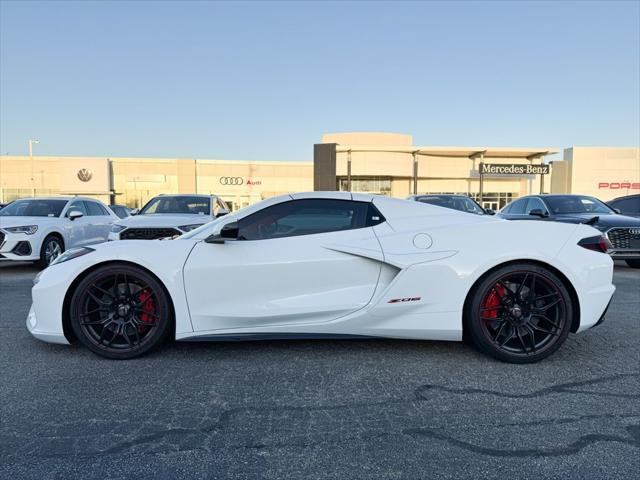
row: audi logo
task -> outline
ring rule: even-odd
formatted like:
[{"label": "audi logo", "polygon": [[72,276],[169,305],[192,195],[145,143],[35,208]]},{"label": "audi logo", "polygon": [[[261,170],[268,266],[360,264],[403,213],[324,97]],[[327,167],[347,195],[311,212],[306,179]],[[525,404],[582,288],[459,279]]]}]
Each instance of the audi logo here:
[{"label": "audi logo", "polygon": [[245,180],[241,177],[221,177],[219,181],[221,185],[232,185],[236,186],[243,185],[244,181]]},{"label": "audi logo", "polygon": [[629,229],[629,233],[632,235],[640,235],[640,228],[636,228],[632,229]]},{"label": "audi logo", "polygon": [[77,176],[79,180],[83,182],[87,182],[91,180],[93,175],[91,171],[85,168],[81,168],[77,173]]}]

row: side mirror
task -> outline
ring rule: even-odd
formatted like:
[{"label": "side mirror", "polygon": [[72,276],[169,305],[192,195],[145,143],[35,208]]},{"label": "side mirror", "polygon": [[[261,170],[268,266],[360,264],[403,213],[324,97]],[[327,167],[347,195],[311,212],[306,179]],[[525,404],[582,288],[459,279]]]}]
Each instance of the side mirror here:
[{"label": "side mirror", "polygon": [[530,216],[537,216],[541,218],[544,218],[548,216],[548,214],[547,214],[540,209],[532,209],[529,213]]},{"label": "side mirror", "polygon": [[489,208],[485,208],[487,209],[484,209],[484,212],[488,215],[494,215],[496,214],[495,210]]},{"label": "side mirror", "polygon": [[71,221],[74,221],[76,219],[83,217],[83,213],[77,210],[74,210],[69,212],[68,217]]},{"label": "side mirror", "polygon": [[223,226],[219,233],[220,234],[213,234],[206,238],[205,243],[222,244],[227,240],[234,240],[238,238],[239,232],[239,227],[237,222],[232,222]]},{"label": "side mirror", "polygon": [[132,215],[133,216],[138,214],[139,212],[139,208],[134,208],[134,209],[130,211],[130,215]]},{"label": "side mirror", "polygon": [[617,214],[621,214],[621,210],[618,208],[612,208],[613,211]]}]

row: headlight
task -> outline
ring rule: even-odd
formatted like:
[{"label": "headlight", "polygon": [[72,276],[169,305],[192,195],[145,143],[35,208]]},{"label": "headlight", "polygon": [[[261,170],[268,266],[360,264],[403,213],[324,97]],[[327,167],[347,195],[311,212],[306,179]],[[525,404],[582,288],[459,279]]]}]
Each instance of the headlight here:
[{"label": "headlight", "polygon": [[177,227],[182,231],[185,232],[188,232],[197,228],[201,226],[203,224],[192,224],[188,225],[185,225]]},{"label": "headlight", "polygon": [[89,247],[78,247],[80,248],[75,248],[68,250],[59,256],[55,259],[53,261],[50,266],[62,263],[85,255],[96,250]]},{"label": "headlight", "polygon": [[126,226],[115,224],[114,223],[111,227],[111,232],[114,233],[118,233],[122,231],[127,228]]},{"label": "headlight", "polygon": [[28,235],[30,235],[34,234],[38,230],[38,226],[36,225],[32,225],[28,226],[8,227],[3,228],[5,229],[4,230],[10,233],[24,233]]}]

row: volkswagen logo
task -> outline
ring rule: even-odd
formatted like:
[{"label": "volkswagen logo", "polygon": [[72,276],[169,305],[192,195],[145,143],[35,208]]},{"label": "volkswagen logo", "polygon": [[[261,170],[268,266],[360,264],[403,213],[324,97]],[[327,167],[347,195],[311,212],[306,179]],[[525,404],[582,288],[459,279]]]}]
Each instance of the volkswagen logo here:
[{"label": "volkswagen logo", "polygon": [[244,181],[245,180],[241,177],[220,177],[220,181],[219,179],[221,185],[232,185],[236,186],[243,185]]},{"label": "volkswagen logo", "polygon": [[640,235],[640,228],[633,228],[628,230],[631,235]]},{"label": "volkswagen logo", "polygon": [[89,182],[92,178],[93,175],[91,171],[85,168],[81,168],[77,173],[77,176],[80,181],[85,182]]}]

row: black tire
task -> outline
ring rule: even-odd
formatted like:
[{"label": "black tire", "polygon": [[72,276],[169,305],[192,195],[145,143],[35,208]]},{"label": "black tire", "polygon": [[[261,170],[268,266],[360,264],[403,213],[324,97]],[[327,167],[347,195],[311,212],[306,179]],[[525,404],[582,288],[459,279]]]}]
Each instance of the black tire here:
[{"label": "black tire", "polygon": [[562,280],[549,270],[536,264],[520,263],[505,266],[491,272],[476,283],[465,309],[465,331],[474,346],[482,352],[502,361],[521,364],[540,361],[555,352],[565,341],[570,331],[574,312],[571,296]]},{"label": "black tire", "polygon": [[140,356],[158,347],[165,341],[173,323],[168,295],[159,281],[152,275],[140,268],[129,265],[109,265],[99,268],[87,275],[77,286],[72,296],[70,306],[71,325],[75,334],[80,342],[96,354],[111,359],[128,359]]},{"label": "black tire", "polygon": [[630,268],[640,268],[640,259],[628,259],[630,260],[625,260],[625,261]]},{"label": "black tire", "polygon": [[52,234],[49,234],[44,240],[41,246],[40,253],[40,259],[37,261],[37,265],[41,268],[47,268],[55,258],[63,253],[65,249],[64,242],[60,236]]}]

